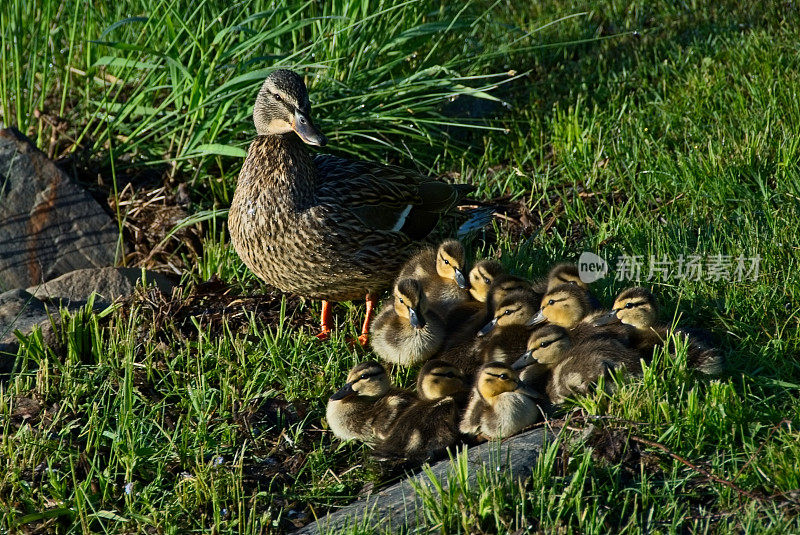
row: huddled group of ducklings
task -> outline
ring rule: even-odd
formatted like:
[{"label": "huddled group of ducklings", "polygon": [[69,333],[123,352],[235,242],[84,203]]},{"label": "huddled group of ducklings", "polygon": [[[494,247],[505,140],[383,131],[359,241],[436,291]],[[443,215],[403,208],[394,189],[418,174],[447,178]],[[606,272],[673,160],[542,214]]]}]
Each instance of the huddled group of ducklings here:
[{"label": "huddled group of ducklings", "polygon": [[[618,295],[610,310],[602,309],[572,263],[553,266],[545,280],[532,282],[506,272],[498,261],[485,259],[476,262],[466,277],[465,250],[459,241],[451,240],[416,254],[402,269],[394,285],[394,296],[385,303],[370,331],[370,345],[381,360],[404,367],[425,363],[418,373],[416,393],[392,387],[385,367],[377,361],[362,362],[350,371],[346,384],[328,400],[327,420],[336,437],[370,442],[378,453],[419,461],[428,459],[467,436],[504,438],[540,420],[542,407],[562,403],[569,397],[587,392],[598,380],[617,368],[632,374],[642,373],[641,362],[650,362],[654,347],[663,345],[671,332],[681,333],[687,340],[688,365],[708,374],[721,373],[722,361],[719,354],[699,331],[657,324],[657,303],[652,293],[643,287],[628,288]],[[610,388],[614,381],[603,382]]]}]

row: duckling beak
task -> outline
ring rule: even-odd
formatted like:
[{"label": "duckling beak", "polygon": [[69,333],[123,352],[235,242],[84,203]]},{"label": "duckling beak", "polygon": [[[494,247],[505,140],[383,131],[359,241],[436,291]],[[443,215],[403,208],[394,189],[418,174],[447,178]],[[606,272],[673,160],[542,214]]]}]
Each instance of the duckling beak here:
[{"label": "duckling beak", "polygon": [[481,337],[486,335],[492,331],[496,325],[498,321],[498,317],[495,317],[480,330],[477,334],[477,336]]},{"label": "duckling beak", "polygon": [[533,399],[540,399],[538,400],[544,399],[544,396],[536,390],[531,387],[523,382],[519,381],[517,386],[517,390],[518,390],[525,395]]},{"label": "duckling beak", "polygon": [[601,326],[606,325],[618,319],[617,316],[617,310],[615,309],[604,315],[595,320],[594,323],[595,326]]},{"label": "duckling beak", "polygon": [[543,314],[543,309],[540,309],[534,317],[529,320],[526,324],[526,326],[531,326],[536,325],[545,321],[546,321],[546,317]]},{"label": "duckling beak", "polygon": [[524,368],[531,364],[534,359],[532,355],[533,350],[527,350],[523,355],[518,358],[512,365],[512,370],[519,370]]},{"label": "duckling beak", "polygon": [[333,401],[340,400],[350,396],[351,395],[356,394],[352,386],[352,383],[346,383],[343,387],[328,398]]},{"label": "duckling beak", "polygon": [[454,267],[454,274],[455,272],[454,278],[459,288],[464,289],[469,289],[470,286],[464,275],[462,271]]},{"label": "duckling beak", "polygon": [[298,110],[296,110],[291,124],[292,128],[299,137],[307,144],[317,146],[325,146],[327,143],[327,139],[314,125],[310,117]]},{"label": "duckling beak", "polygon": [[417,309],[413,308],[409,308],[409,320],[411,325],[415,328],[420,329],[425,327],[426,323],[423,316]]}]

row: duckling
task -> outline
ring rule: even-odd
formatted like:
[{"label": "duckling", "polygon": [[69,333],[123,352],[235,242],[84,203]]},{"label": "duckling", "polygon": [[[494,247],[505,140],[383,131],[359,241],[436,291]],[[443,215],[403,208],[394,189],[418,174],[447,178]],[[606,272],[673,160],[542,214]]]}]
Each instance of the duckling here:
[{"label": "duckling", "polygon": [[384,367],[376,361],[367,361],[356,366],[349,372],[346,384],[329,398],[326,411],[326,419],[335,436],[343,440],[359,440],[371,444],[384,439],[399,414],[410,405],[415,398],[411,392],[391,387],[390,380]]},{"label": "duckling", "polygon": [[263,281],[283,291],[323,301],[320,338],[328,337],[332,326],[331,302],[367,298],[367,311],[359,342],[367,343],[369,326],[379,294],[391,284],[397,272],[415,249],[437,234],[456,206],[474,187],[444,183],[409,170],[368,161],[357,161],[326,154],[310,155],[306,145],[324,146],[328,140],[313,123],[308,92],[302,77],[292,71],[281,69],[272,72],[265,80],[256,98],[253,115],[257,136],[251,144],[240,172],[229,212],[229,226],[232,245],[246,266]]},{"label": "duckling", "polygon": [[[603,324],[616,320],[623,324],[633,327],[638,336],[636,346],[643,356],[652,357],[653,347],[662,345],[669,336],[672,330],[669,326],[657,323],[658,307],[655,297],[650,291],[642,287],[632,287],[621,292],[614,302],[612,310],[603,318],[599,319],[596,323]],[[724,366],[724,358],[713,347],[710,342],[710,336],[704,333],[689,329],[678,327],[674,330],[687,338],[688,346],[687,365],[705,374],[716,375],[722,373]]]},{"label": "duckling", "polygon": [[584,290],[587,295],[591,309],[597,309],[601,308],[600,302],[593,296],[589,290],[589,285],[580,278],[580,273],[577,265],[570,263],[559,263],[552,267],[546,278],[541,279],[535,282],[533,286],[535,291],[539,293],[544,294],[562,284],[573,284]]},{"label": "duckling", "polygon": [[634,330],[626,325],[609,323],[603,326],[583,321],[591,311],[591,307],[587,293],[581,287],[571,284],[561,284],[548,291],[542,299],[540,310],[532,321],[533,324],[548,322],[569,329],[571,337],[577,341],[593,338],[615,338],[628,347],[634,344],[632,338]]},{"label": "duckling", "polygon": [[487,296],[487,319],[491,319],[496,309],[498,303],[504,299],[509,293],[522,290],[530,293],[539,299],[541,299],[542,294],[534,289],[531,282],[521,277],[510,274],[502,274],[495,277],[490,286]]},{"label": "duckling", "polygon": [[375,456],[380,459],[396,459],[401,458],[416,464],[433,458],[460,439],[459,422],[469,389],[463,374],[456,368],[442,361],[430,360],[420,370],[417,381],[417,391],[419,399],[403,410],[392,426],[385,439],[376,447]]},{"label": "duckling", "polygon": [[503,274],[503,267],[499,262],[492,260],[481,260],[473,266],[469,274],[470,287],[469,291],[473,299],[457,304],[448,311],[445,317],[445,331],[450,334],[450,346],[457,345],[467,340],[472,340],[478,331],[487,321],[486,303],[493,280]]},{"label": "duckling", "polygon": [[481,366],[471,394],[469,403],[460,424],[461,433],[472,435],[482,434],[490,438],[502,438],[510,436],[539,420],[541,413],[537,401],[542,399],[541,395],[520,380],[518,374],[503,362],[492,362]]},{"label": "duckling", "polygon": [[435,354],[441,347],[445,334],[444,322],[437,312],[428,308],[427,300],[419,281],[407,278],[399,280],[395,286],[393,304],[386,303],[373,323],[371,330],[370,344],[378,356],[385,361],[405,366],[409,366],[425,361]]},{"label": "duckling", "polygon": [[[622,368],[636,374],[641,372],[638,354],[614,339],[590,339],[574,345],[568,331],[563,327],[548,323],[532,333],[527,343],[527,351],[512,364],[512,368],[523,373],[528,366],[543,366],[549,370],[545,390],[550,401],[555,404],[563,403],[567,397],[588,392],[590,386],[602,376],[606,376],[611,369]],[[613,386],[609,380],[605,385],[609,389]]]},{"label": "duckling", "polygon": [[456,240],[449,240],[440,244],[438,248],[426,248],[414,255],[401,269],[398,279],[411,278],[419,280],[432,308],[436,308],[444,316],[452,306],[470,299],[469,284],[464,274],[465,270],[465,253],[462,244]]}]

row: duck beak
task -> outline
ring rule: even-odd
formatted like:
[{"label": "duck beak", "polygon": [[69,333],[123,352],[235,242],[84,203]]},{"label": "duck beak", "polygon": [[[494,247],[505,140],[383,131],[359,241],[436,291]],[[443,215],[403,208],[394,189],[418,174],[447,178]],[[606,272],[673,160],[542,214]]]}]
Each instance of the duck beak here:
[{"label": "duck beak", "polygon": [[426,323],[425,319],[422,315],[418,310],[419,309],[411,308],[409,310],[409,320],[411,325],[415,328],[420,329],[425,327]]},{"label": "duck beak", "polygon": [[355,394],[355,391],[353,390],[352,383],[346,383],[343,387],[328,398],[332,401],[341,400],[350,396],[351,395]]},{"label": "duck beak", "polygon": [[298,110],[296,110],[291,125],[296,134],[307,144],[317,146],[325,146],[327,143],[327,139],[314,125],[310,117]]},{"label": "duck beak", "polygon": [[454,278],[459,288],[464,289],[469,289],[469,284],[464,275],[462,271],[456,268],[454,268],[455,275]]},{"label": "duck beak", "polygon": [[540,309],[534,317],[529,320],[526,324],[526,326],[532,326],[546,321],[546,317],[543,314],[543,309]]},{"label": "duck beak", "polygon": [[496,325],[498,321],[498,317],[495,317],[480,330],[477,334],[477,336],[481,337],[486,335],[492,331]]},{"label": "duck beak", "polygon": [[544,399],[544,396],[536,390],[531,387],[523,382],[519,381],[517,386],[517,390],[518,390],[525,395],[533,399],[540,399],[538,400]]},{"label": "duck beak", "polygon": [[615,309],[604,315],[595,320],[594,323],[595,326],[601,326],[606,325],[618,319],[617,316],[617,310]]},{"label": "duck beak", "polygon": [[521,356],[512,364],[512,370],[519,370],[531,364],[534,359],[532,355],[532,350],[528,350]]}]

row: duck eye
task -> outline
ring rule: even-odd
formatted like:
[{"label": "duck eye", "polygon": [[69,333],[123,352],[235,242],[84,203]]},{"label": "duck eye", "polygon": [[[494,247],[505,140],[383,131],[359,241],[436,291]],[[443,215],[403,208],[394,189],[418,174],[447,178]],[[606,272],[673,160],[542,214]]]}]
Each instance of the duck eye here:
[{"label": "duck eye", "polygon": [[445,259],[444,258],[444,262],[446,265],[450,265],[450,264],[449,260]]},{"label": "duck eye", "polygon": [[629,309],[633,308],[633,303],[627,303],[625,306],[626,309]]},{"label": "duck eye", "polygon": [[508,309],[504,311],[504,315],[509,315],[513,312],[509,309]]},{"label": "duck eye", "polygon": [[551,299],[548,301],[548,305],[554,305],[555,301],[552,299]]},{"label": "duck eye", "polygon": [[282,99],[282,97],[278,94],[277,93],[273,95],[273,96],[276,101],[281,101]]},{"label": "duck eye", "polygon": [[541,349],[542,348],[545,348],[549,346],[550,344],[550,342],[549,341],[545,341],[540,344]]},{"label": "duck eye", "polygon": [[487,285],[491,283],[490,279],[485,277],[484,276],[484,281]]},{"label": "duck eye", "polygon": [[499,376],[500,379],[504,380],[508,379],[508,375],[504,373]]},{"label": "duck eye", "polygon": [[400,297],[399,300],[400,303],[404,303],[404,301],[402,297]]}]

